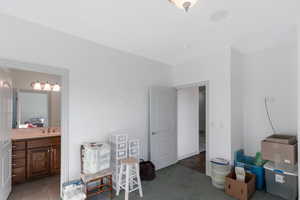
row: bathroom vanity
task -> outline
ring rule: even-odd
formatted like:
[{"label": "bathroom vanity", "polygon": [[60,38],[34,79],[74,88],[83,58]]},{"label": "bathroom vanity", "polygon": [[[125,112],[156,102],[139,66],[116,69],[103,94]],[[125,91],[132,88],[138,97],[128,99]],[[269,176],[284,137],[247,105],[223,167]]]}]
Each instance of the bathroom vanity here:
[{"label": "bathroom vanity", "polygon": [[26,181],[49,176],[60,174],[60,168],[61,152],[61,139],[60,132],[58,128],[34,128],[30,129],[13,129],[12,136],[12,183],[14,184],[26,182]]}]

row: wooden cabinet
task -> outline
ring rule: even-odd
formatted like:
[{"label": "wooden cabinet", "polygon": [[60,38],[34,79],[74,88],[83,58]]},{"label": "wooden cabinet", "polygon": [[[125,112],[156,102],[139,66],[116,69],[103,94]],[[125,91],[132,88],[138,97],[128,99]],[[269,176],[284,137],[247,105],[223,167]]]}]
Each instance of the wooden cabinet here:
[{"label": "wooden cabinet", "polygon": [[13,168],[12,171],[12,181],[14,184],[18,183],[22,183],[26,181],[26,175],[25,166],[23,167]]},{"label": "wooden cabinet", "polygon": [[26,143],[24,142],[13,142],[12,147],[12,182],[15,183],[21,183],[25,181],[26,179]]},{"label": "wooden cabinet", "polygon": [[52,137],[50,138],[32,139],[21,141],[13,141],[12,156],[12,181],[15,185],[15,183],[21,183],[29,180],[47,176],[58,174],[60,173],[60,160],[61,156],[60,145],[60,137]]},{"label": "wooden cabinet", "polygon": [[51,174],[55,175],[56,174],[60,174],[61,162],[61,145],[54,145],[56,146],[52,146],[51,151],[51,165],[50,170],[51,168]]},{"label": "wooden cabinet", "polygon": [[50,173],[50,147],[43,147],[39,148],[29,149],[27,151],[27,176],[29,179],[42,177],[44,176],[48,176]]}]

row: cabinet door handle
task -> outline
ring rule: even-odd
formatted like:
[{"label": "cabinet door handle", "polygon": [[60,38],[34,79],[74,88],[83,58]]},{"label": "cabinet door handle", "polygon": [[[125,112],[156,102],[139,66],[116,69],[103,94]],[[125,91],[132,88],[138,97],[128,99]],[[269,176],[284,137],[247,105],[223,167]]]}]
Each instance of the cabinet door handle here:
[{"label": "cabinet door handle", "polygon": [[12,147],[13,149],[17,148],[17,146],[13,145]]},{"label": "cabinet door handle", "polygon": [[12,174],[12,177],[16,177],[18,175]]},{"label": "cabinet door handle", "polygon": [[17,156],[13,154],[12,157],[16,157]]}]

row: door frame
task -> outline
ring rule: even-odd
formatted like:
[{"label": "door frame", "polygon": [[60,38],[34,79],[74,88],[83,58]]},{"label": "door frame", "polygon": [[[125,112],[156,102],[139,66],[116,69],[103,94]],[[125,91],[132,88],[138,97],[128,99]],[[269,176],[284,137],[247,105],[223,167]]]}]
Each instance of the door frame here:
[{"label": "door frame", "polygon": [[55,75],[60,76],[62,81],[61,90],[61,147],[61,168],[60,183],[60,187],[62,187],[62,183],[69,181],[69,124],[69,70],[65,68],[61,68],[47,65],[18,61],[9,59],[0,58],[0,66],[6,68],[12,68],[21,70],[25,70],[51,74]]},{"label": "door frame", "polygon": [[[181,85],[175,86],[175,87],[177,90],[186,88],[195,87],[200,88],[198,87],[205,86],[206,90],[205,88],[206,96],[205,95],[206,116],[206,125],[205,129],[206,139],[205,143],[206,147],[206,167],[205,174],[208,176],[210,176],[210,156],[209,158],[210,147],[209,143],[210,139],[210,135],[209,133],[210,129],[209,128],[210,122],[209,113],[210,115],[209,108],[210,103],[209,99],[210,93],[209,85],[209,81],[208,80],[204,81],[203,81],[192,83]],[[177,131],[177,137],[178,135],[178,129]],[[177,123],[178,125],[178,120]]]}]

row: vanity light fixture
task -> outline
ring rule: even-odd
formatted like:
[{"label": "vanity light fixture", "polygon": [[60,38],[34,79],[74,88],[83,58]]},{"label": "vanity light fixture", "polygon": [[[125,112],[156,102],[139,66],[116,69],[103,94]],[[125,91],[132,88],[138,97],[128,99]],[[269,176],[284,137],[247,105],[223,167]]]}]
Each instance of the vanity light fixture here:
[{"label": "vanity light fixture", "polygon": [[48,91],[53,91],[57,92],[60,91],[60,85],[58,83],[52,84],[50,84],[47,80],[46,82],[42,82],[38,80],[36,81],[35,81],[31,83],[31,88],[32,86],[33,90]]}]

